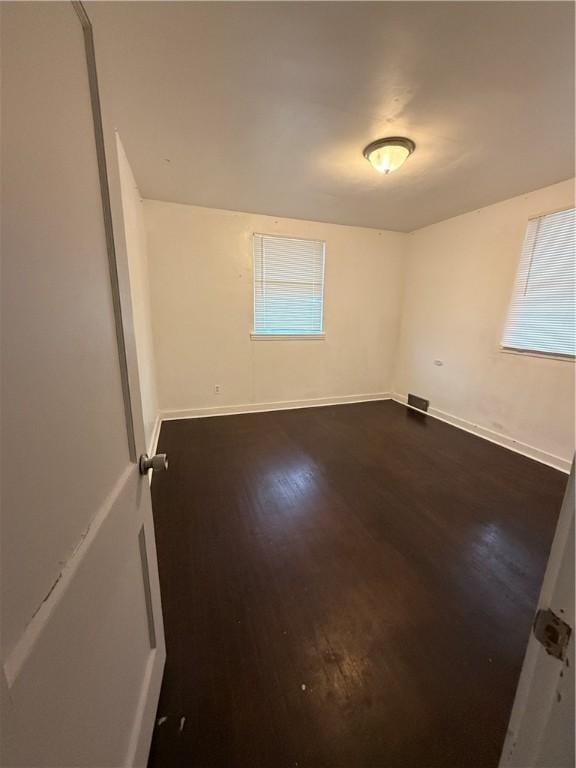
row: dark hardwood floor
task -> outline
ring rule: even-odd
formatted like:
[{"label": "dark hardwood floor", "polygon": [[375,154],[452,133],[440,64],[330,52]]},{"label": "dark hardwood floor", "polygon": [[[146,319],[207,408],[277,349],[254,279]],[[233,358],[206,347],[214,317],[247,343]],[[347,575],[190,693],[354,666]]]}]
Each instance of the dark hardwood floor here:
[{"label": "dark hardwood floor", "polygon": [[168,655],[158,714],[149,764],[150,768],[496,768],[566,479],[566,475],[431,418],[422,417],[391,401],[350,405],[169,422],[163,424],[158,450],[169,453],[170,472],[155,477],[152,488]]}]

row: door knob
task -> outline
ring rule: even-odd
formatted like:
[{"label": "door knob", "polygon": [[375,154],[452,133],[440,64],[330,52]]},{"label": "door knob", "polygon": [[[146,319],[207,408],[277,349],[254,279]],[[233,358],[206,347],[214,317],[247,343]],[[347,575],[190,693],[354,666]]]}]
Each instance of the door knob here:
[{"label": "door knob", "polygon": [[168,464],[167,455],[162,453],[163,454],[157,454],[151,457],[146,454],[141,454],[139,461],[139,470],[142,475],[147,474],[148,470],[152,469],[154,471],[162,471],[167,470]]}]

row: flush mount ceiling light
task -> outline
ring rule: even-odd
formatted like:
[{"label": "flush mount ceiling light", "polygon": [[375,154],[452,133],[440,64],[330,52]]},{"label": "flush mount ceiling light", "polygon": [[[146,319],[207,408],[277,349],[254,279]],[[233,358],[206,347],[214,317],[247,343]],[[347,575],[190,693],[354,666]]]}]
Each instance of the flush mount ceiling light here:
[{"label": "flush mount ceiling light", "polygon": [[364,156],[379,173],[387,174],[400,168],[408,157],[415,149],[415,143],[410,139],[402,137],[390,137],[377,140],[369,144],[363,151]]}]

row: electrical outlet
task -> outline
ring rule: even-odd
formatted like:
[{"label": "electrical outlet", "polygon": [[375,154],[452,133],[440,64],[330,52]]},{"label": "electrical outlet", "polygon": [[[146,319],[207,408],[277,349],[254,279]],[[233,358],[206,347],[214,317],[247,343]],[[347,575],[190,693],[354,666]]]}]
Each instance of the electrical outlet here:
[{"label": "electrical outlet", "polygon": [[216,394],[220,394],[221,392],[221,385],[219,384],[215,384],[214,387],[214,393]]}]

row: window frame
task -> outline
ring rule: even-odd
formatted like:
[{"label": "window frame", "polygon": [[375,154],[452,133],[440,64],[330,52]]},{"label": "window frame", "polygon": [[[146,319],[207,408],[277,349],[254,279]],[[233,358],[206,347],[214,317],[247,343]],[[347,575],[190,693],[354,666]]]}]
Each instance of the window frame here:
[{"label": "window frame", "polygon": [[517,258],[511,287],[508,295],[508,299],[504,314],[503,321],[501,325],[498,344],[498,352],[505,354],[523,357],[529,357],[551,361],[570,363],[576,363],[576,355],[571,355],[568,353],[557,353],[545,351],[518,348],[511,346],[506,346],[503,342],[507,329],[509,317],[515,294],[516,288],[516,283],[523,253],[524,244],[526,237],[528,227],[531,221],[566,211],[573,210],[576,206],[571,202],[569,205],[556,208],[529,215],[525,221],[522,238],[519,249]]},{"label": "window frame", "polygon": [[[253,231],[251,235],[252,267],[252,326],[249,338],[254,341],[276,341],[280,340],[293,341],[323,341],[326,337],[325,319],[326,271],[326,261],[327,241],[316,238],[276,233],[266,233],[259,231]],[[256,236],[282,239],[297,240],[322,244],[322,298],[321,331],[316,333],[291,334],[273,333],[263,333],[255,330],[256,308],[256,272],[255,249],[255,240]]]}]

